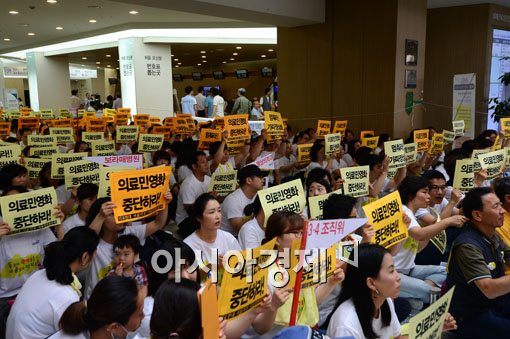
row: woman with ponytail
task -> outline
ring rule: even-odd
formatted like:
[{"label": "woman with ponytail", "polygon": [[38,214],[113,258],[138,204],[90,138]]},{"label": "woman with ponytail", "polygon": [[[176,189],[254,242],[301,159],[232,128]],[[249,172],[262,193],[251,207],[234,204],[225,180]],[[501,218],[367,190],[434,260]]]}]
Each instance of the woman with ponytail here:
[{"label": "woman with ponytail", "polygon": [[43,262],[44,269],[36,272],[26,281],[15,301],[7,321],[7,338],[16,339],[45,338],[58,331],[58,325],[61,317],[67,307],[81,298],[81,286],[75,275],[76,272],[81,271],[87,268],[93,257],[100,239],[94,231],[86,227],[78,227],[69,231],[62,240],[51,243],[45,248],[45,254]]},{"label": "woman with ponytail", "polygon": [[242,249],[255,248],[260,246],[265,235],[264,223],[265,219],[265,215],[258,194],[252,204],[245,206],[244,213],[247,217],[251,217],[251,219],[244,224],[241,228],[238,235],[238,240]]}]

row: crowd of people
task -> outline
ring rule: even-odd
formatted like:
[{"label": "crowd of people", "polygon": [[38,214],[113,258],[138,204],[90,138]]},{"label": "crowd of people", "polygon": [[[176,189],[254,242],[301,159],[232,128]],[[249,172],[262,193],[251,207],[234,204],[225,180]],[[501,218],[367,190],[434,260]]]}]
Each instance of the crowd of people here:
[{"label": "crowd of people", "polygon": [[[453,187],[456,161],[471,158],[474,150],[493,148],[496,142],[506,147],[507,138],[489,129],[473,139],[462,137],[436,153],[420,152],[417,159],[390,175],[390,162],[383,145],[393,137],[380,133],[378,148],[364,147],[354,131],[345,130],[339,150],[327,157],[324,142],[312,127],[294,134],[290,118],[282,137],[271,142],[265,129],[252,135],[238,154],[229,154],[229,134],[225,133],[205,151],[198,150],[199,129],[215,125],[197,125],[195,133],[171,136],[158,151],[146,155],[147,166],[172,166],[171,186],[165,195],[166,207],[151,217],[130,223],[117,223],[114,217],[115,203],[109,198],[97,198],[98,186],[90,182],[67,191],[62,180],[51,178],[51,160],[41,169],[38,178],[28,178],[25,160],[28,156],[27,136],[44,130],[17,129],[16,120],[12,121],[12,132],[0,145],[19,144],[24,150],[18,164],[7,164],[0,169],[1,196],[21,194],[46,187],[55,187],[59,203],[54,210],[62,223],[56,227],[10,235],[12,225],[0,222],[0,338],[200,338],[202,334],[201,316],[197,293],[208,276],[199,270],[190,272],[198,252],[204,265],[214,262],[212,248],[222,258],[229,251],[256,248],[276,238],[275,249],[282,253],[303,236],[303,227],[311,214],[308,206],[302,211],[280,211],[266,215],[258,192],[300,178],[307,198],[329,194],[323,205],[323,220],[365,217],[363,207],[393,192],[399,193],[403,207],[403,219],[408,231],[407,238],[387,248],[373,243],[374,225],[367,223],[348,237],[358,241],[357,267],[337,260],[333,273],[325,282],[300,290],[297,323],[315,337],[396,338],[404,335],[403,324],[431,304],[433,296],[455,288],[450,309],[442,329],[463,338],[505,338],[510,327],[510,277],[505,274],[510,258],[510,178],[505,177],[504,170],[495,178],[488,181],[486,169],[475,173],[474,188],[464,193]],[[283,338],[296,332],[289,326],[294,286],[272,287],[260,304],[234,319],[218,319],[219,338]],[[224,115],[224,103],[214,96],[209,102],[188,86],[182,101],[183,112],[194,116],[219,117]],[[340,169],[355,166],[369,166],[369,195],[357,198],[339,193],[344,183]],[[238,187],[225,197],[210,191],[211,175],[236,169]],[[262,120],[268,104],[247,100],[244,89],[240,89],[232,113],[250,114]],[[152,261],[152,253],[162,249],[174,255],[178,251],[184,263],[180,270],[173,266],[168,273],[161,274],[155,266],[164,267],[163,257]],[[82,130],[76,129],[75,144],[59,145],[61,152],[91,152],[90,145],[81,140]],[[115,155],[137,154],[137,143],[116,144]],[[311,144],[309,163],[298,162],[298,145]],[[274,158],[274,170],[260,168],[252,163],[269,154]],[[429,241],[440,234],[447,236],[444,253]],[[110,123],[105,130],[105,139],[115,140],[116,126]],[[433,139],[436,129],[429,127],[429,139]],[[405,143],[413,142],[413,131]]]}]

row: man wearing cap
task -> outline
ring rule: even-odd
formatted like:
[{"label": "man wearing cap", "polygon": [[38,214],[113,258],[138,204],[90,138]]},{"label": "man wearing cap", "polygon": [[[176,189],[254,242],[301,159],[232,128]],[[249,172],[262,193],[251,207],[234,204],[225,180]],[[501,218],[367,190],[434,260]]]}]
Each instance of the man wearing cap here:
[{"label": "man wearing cap", "polygon": [[236,190],[227,196],[221,206],[222,212],[221,229],[230,233],[237,237],[238,232],[242,226],[249,218],[245,217],[244,212],[245,207],[253,202],[258,191],[264,188],[264,179],[268,174],[270,172],[261,170],[255,165],[249,165],[239,170],[237,176],[240,187]]},{"label": "man wearing cap", "polygon": [[231,114],[250,114],[251,106],[252,105],[250,101],[245,97],[246,91],[244,88],[239,88],[238,91],[238,97],[235,102],[232,110]]}]

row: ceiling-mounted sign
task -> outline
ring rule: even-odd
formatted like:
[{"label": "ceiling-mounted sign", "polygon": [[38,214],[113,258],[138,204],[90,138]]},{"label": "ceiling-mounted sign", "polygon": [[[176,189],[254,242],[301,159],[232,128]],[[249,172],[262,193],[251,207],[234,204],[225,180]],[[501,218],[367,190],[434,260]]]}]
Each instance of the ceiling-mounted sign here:
[{"label": "ceiling-mounted sign", "polygon": [[97,70],[95,69],[80,68],[72,66],[69,66],[70,79],[84,79],[97,78]]},{"label": "ceiling-mounted sign", "polygon": [[5,77],[18,78],[26,78],[28,77],[28,73],[27,66],[25,65],[21,65],[17,66],[4,66],[4,75]]}]

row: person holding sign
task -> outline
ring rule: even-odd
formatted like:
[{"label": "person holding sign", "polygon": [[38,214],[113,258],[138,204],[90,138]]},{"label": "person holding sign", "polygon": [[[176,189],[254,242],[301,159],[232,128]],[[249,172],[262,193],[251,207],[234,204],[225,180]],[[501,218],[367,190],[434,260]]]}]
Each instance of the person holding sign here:
[{"label": "person holding sign", "polygon": [[240,167],[242,161],[245,160],[248,155],[250,148],[250,140],[245,141],[245,145],[242,152],[232,157],[229,156],[228,148],[226,146],[228,139],[228,132],[224,131],[222,134],[222,141],[217,141],[210,144],[209,149],[209,153],[213,158],[210,164],[210,168],[211,174],[218,171],[222,172],[236,169]]},{"label": "person holding sign", "polygon": [[507,338],[510,330],[510,275],[505,275],[505,269],[509,267],[510,253],[510,247],[504,243],[496,231],[503,225],[505,212],[497,195],[493,193],[492,188],[485,187],[473,189],[467,193],[463,201],[463,212],[469,220],[453,243],[450,259],[448,263],[448,274],[446,282],[447,290],[456,286],[451,303],[450,311],[458,321],[458,332],[462,337],[477,338]]},{"label": "person holding sign", "polygon": [[0,171],[0,191],[4,190],[10,186],[20,186],[26,188],[30,188],[30,182],[27,169],[23,166],[18,164],[10,164],[3,167]]},{"label": "person holding sign", "polygon": [[311,162],[305,169],[306,173],[309,173],[312,169],[317,168],[322,168],[331,171],[333,168],[333,163],[335,159],[337,152],[333,153],[327,161],[326,158],[324,142],[324,139],[317,139],[314,143],[310,151],[310,158]]},{"label": "person holding sign", "polygon": [[425,208],[429,205],[430,199],[428,182],[424,177],[409,176],[404,179],[398,187],[398,191],[401,197],[404,211],[410,221],[408,225],[409,238],[406,240],[395,245],[398,251],[394,258],[395,262],[395,266],[401,276],[401,296],[405,298],[419,299],[424,303],[429,303],[430,297],[430,293],[433,287],[440,287],[446,278],[446,272],[444,267],[440,266],[424,266],[415,264],[416,253],[425,247],[430,239],[450,226],[462,227],[467,220],[464,216],[457,215],[446,218],[432,225],[425,227],[421,227],[416,219],[415,214],[419,208]]},{"label": "person holding sign", "polygon": [[87,269],[95,253],[100,238],[95,232],[85,227],[79,227],[66,234],[62,240],[51,243],[45,249],[45,257],[43,263],[45,269],[35,272],[26,282],[18,295],[9,315],[6,337],[16,339],[45,338],[58,331],[60,318],[67,307],[74,302],[80,301],[81,293],[81,286],[75,274],[80,271]]},{"label": "person holding sign", "polygon": [[72,229],[79,226],[85,226],[86,220],[91,206],[97,199],[98,192],[99,188],[96,184],[88,183],[84,183],[79,186],[76,191],[76,201],[78,205],[77,212],[68,218],[63,222],[64,233],[66,233]]}]

